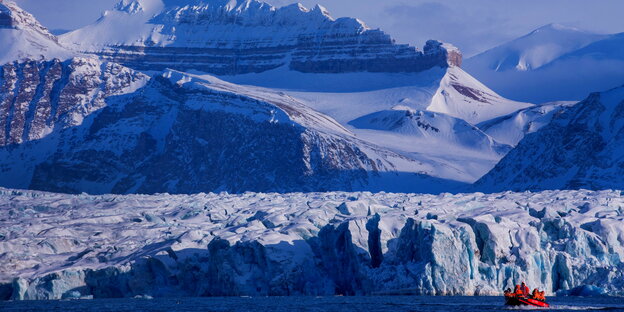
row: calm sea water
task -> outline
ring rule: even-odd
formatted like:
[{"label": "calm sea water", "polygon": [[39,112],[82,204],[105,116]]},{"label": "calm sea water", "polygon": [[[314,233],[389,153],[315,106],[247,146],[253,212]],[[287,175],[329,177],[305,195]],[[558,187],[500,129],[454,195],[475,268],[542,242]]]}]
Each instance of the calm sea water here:
[{"label": "calm sea water", "polygon": [[[130,299],[51,301],[0,302],[0,311],[4,312],[15,311],[40,311],[51,312],[55,311],[70,312],[74,311],[117,312],[161,311],[166,312],[190,311],[239,312],[261,312],[265,311],[278,312],[282,311],[339,312],[359,311],[366,312],[437,311],[494,311],[535,310],[528,308],[512,308],[503,306],[503,299],[499,297],[416,297],[412,296],[398,297],[273,297],[251,298],[193,298],[171,299]],[[574,311],[595,310],[624,311],[624,298],[603,298],[554,297],[548,299],[553,307],[549,309],[536,309],[541,310]]]}]

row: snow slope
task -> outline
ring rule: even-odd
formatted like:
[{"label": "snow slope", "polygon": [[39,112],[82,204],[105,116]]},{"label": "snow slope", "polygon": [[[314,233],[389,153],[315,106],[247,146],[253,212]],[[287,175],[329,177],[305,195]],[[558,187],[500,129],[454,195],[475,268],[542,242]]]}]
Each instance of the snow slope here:
[{"label": "snow slope", "polygon": [[546,290],[548,294],[564,293],[584,285],[592,285],[597,291],[614,295],[624,293],[624,268],[621,260],[624,255],[623,198],[619,191],[549,191],[538,193],[519,193],[438,195],[349,193],[229,194],[96,196],[59,194],[1,189],[0,195],[0,244],[0,299],[38,299],[131,297],[142,295],[157,297],[214,296],[415,294],[446,295],[500,295],[501,291],[522,281]]},{"label": "snow slope", "polygon": [[[275,89],[299,99],[307,105],[337,120],[360,138],[424,163],[438,163],[435,176],[459,181],[472,183],[492,168],[505,154],[508,149],[476,130],[472,130],[472,125],[510,114],[533,105],[511,101],[503,98],[482,84],[458,67],[453,66],[446,68],[435,68],[419,73],[362,73],[320,74],[300,73],[281,68],[263,73],[228,76],[220,76],[221,79],[240,84]],[[472,145],[478,139],[461,137],[461,132],[447,127],[436,137],[445,139],[441,140],[430,137],[420,137],[386,129],[353,126],[353,121],[365,116],[391,110],[398,105],[409,110],[423,111],[437,121],[431,122],[461,124],[483,140],[484,144]]]},{"label": "snow slope", "polygon": [[499,142],[510,145],[515,147],[526,135],[537,131],[549,124],[554,117],[560,114],[569,107],[578,102],[554,102],[534,106],[523,109],[510,114],[477,124],[478,128]]},{"label": "snow slope", "polygon": [[524,36],[502,45],[482,53],[467,60],[467,68],[478,67],[484,67],[497,72],[510,71],[508,70],[525,71],[536,70],[564,55],[582,48],[594,42],[607,38],[607,35],[596,34],[557,24],[550,24],[539,28]]},{"label": "snow slope", "polygon": [[553,122],[536,132],[528,135],[491,171],[476,183],[475,187],[480,190],[491,191],[498,191],[502,189],[521,190],[566,189],[619,189],[624,187],[624,155],[622,147],[622,135],[624,128],[622,120],[624,109],[624,86],[604,92],[592,94],[586,99],[553,118]]},{"label": "snow slope", "polygon": [[[460,146],[467,149],[472,149],[494,153],[506,154],[512,147],[499,144],[476,127],[462,120],[444,114],[427,111],[416,110],[403,106],[396,106],[389,110],[381,111],[364,116],[350,122],[350,125],[358,129],[367,129],[394,132],[403,135],[413,137],[413,145],[428,145],[428,147],[437,145]],[[434,141],[442,141],[437,143]]]},{"label": "snow slope", "polygon": [[26,59],[39,59],[66,58],[70,57],[72,53],[60,45],[57,38],[53,35],[44,27],[30,14],[22,9],[13,2],[8,0],[0,3],[0,45],[2,48],[0,51],[0,65],[12,61]]},{"label": "snow slope", "polygon": [[343,124],[365,114],[380,110],[389,109],[397,105],[447,114],[474,124],[502,116],[533,105],[532,104],[512,101],[500,96],[459,67],[438,67],[419,73],[348,73],[326,74],[306,74],[294,72],[281,68],[263,73],[240,75],[218,76],[224,80],[243,85],[251,85],[280,90],[306,100],[309,105],[332,116]]},{"label": "snow slope", "polygon": [[597,34],[553,24],[542,27],[527,35],[473,57],[463,63],[467,71],[505,97],[517,100],[538,103],[564,100],[569,101],[582,99],[592,92],[609,89],[624,83],[624,34],[605,35]]}]

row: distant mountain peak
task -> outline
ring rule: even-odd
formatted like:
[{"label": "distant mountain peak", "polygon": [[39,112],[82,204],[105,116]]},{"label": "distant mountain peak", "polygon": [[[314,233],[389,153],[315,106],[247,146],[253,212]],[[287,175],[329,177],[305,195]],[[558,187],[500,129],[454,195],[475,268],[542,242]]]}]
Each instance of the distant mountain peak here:
[{"label": "distant mountain peak", "polygon": [[623,79],[624,72],[616,69],[622,68],[624,41],[616,35],[601,34],[559,24],[548,24],[520,37],[465,60],[465,67],[467,71],[505,97],[518,100],[542,103],[565,100],[581,100],[590,92],[610,88]]},{"label": "distant mountain peak", "polygon": [[573,31],[581,31],[577,28],[576,28],[557,23],[551,23],[540,27],[533,31],[534,32],[549,30],[553,30],[560,31],[564,30]]}]

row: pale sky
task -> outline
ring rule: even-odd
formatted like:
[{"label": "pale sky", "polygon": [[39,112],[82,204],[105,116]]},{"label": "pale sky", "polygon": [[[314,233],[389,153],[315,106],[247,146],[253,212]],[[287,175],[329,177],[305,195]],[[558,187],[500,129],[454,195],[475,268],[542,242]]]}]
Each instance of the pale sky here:
[{"label": "pale sky", "polygon": [[[525,34],[541,26],[551,23],[556,23],[602,33],[613,33],[624,32],[624,0],[434,0],[264,0],[275,5],[282,5],[299,1],[309,8],[318,3],[326,7],[334,17],[350,16],[359,18],[374,28],[381,28],[402,43],[407,43],[420,47],[429,39],[436,39],[457,45],[467,56],[475,54]],[[32,13],[49,29],[73,29],[94,22],[105,9],[112,8],[118,0],[14,0],[25,9]]]}]

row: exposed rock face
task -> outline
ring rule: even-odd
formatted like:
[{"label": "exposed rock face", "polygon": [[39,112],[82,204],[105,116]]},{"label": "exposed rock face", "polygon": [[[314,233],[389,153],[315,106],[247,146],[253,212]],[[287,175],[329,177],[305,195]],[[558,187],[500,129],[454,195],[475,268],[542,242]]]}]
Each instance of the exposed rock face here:
[{"label": "exposed rock face", "polygon": [[424,54],[432,56],[432,57],[445,60],[444,63],[437,65],[442,67],[449,66],[453,66],[462,67],[463,57],[459,49],[447,43],[443,43],[439,41],[435,40],[428,40],[424,48]]},{"label": "exposed rock face", "polygon": [[[62,36],[63,42],[69,45],[76,45],[77,49],[98,54],[106,59],[139,69],[160,70],[167,68],[182,70],[194,69],[220,75],[229,75],[261,72],[284,66],[296,71],[312,73],[377,72],[420,72],[436,66],[461,66],[461,55],[456,48],[436,41],[429,41],[422,52],[406,44],[397,44],[390,36],[378,29],[370,29],[360,20],[349,18],[333,19],[324,8],[319,6],[309,10],[298,4],[277,8],[255,0],[222,1],[218,0],[197,1],[189,5],[170,5],[159,11],[152,10],[154,0],[121,1],[115,11],[109,13],[95,24]],[[127,25],[128,21],[141,26],[123,30],[123,34],[118,34],[120,25]]]},{"label": "exposed rock face", "polygon": [[56,128],[66,128],[81,124],[84,117],[105,106],[105,98],[134,90],[146,82],[147,76],[130,70],[114,63],[104,62],[89,58],[75,58],[68,60],[34,61],[14,62],[3,65],[0,70],[0,147],[44,138]]},{"label": "exposed rock face", "polygon": [[583,101],[555,116],[549,125],[536,132],[525,137],[495,168],[476,183],[476,188],[488,191],[495,191],[504,189],[519,190],[570,189],[624,189],[624,163],[622,146],[624,138],[624,125],[622,121],[624,117],[624,86],[606,92],[593,94]]},{"label": "exposed rock face", "polygon": [[600,292],[615,295],[624,293],[624,265],[621,260],[624,253],[622,220],[624,199],[619,192],[564,191],[535,193],[465,194],[439,196],[406,194],[338,193],[246,194],[239,195],[213,194],[181,195],[77,196],[6,190],[0,190],[0,204],[12,207],[0,212],[0,260],[8,264],[0,268],[0,294],[6,299],[115,298],[145,295],[156,297],[202,296],[363,295],[376,294],[467,295],[500,295],[502,290],[522,281],[553,294],[574,292],[589,284]]}]

